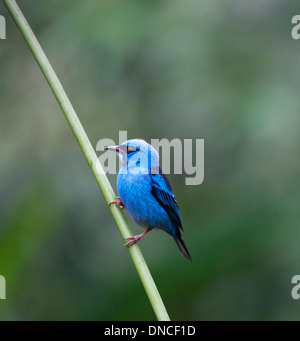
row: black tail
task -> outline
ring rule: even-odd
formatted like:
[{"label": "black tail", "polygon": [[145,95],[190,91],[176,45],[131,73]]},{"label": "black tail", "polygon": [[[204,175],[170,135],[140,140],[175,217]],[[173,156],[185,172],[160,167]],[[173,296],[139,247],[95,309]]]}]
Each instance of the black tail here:
[{"label": "black tail", "polygon": [[175,241],[177,244],[180,251],[182,255],[191,261],[192,261],[192,259],[186,246],[181,235],[180,234],[176,236],[174,236]]}]

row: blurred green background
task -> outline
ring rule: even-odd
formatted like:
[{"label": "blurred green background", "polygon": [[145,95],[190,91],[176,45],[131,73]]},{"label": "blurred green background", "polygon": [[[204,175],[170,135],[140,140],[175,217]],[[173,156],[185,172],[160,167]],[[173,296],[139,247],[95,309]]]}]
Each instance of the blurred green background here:
[{"label": "blurred green background", "polygon": [[[192,264],[181,256],[173,240],[163,232],[153,231],[139,243],[172,320],[298,320],[300,316],[300,302],[291,298],[291,278],[300,272],[300,196],[299,185],[300,161],[300,101],[299,90],[300,68],[300,42],[291,38],[291,18],[300,12],[298,1],[274,0],[254,1],[146,0],[91,0],[84,2],[78,0],[50,1],[26,0],[19,3],[66,90],[94,147],[99,139],[106,137],[118,141],[119,130],[128,130],[128,138],[205,138],[205,181],[199,186],[185,186],[184,175],[169,175],[170,180],[182,213],[185,240],[193,258]],[[7,20],[7,39],[0,41],[0,272],[6,279],[7,289],[6,300],[0,300],[0,320],[155,320],[154,314],[115,224],[89,168],[65,119],[33,57],[2,2],[0,12]],[[142,230],[126,214],[135,234]],[[116,175],[108,175],[116,190]]]}]

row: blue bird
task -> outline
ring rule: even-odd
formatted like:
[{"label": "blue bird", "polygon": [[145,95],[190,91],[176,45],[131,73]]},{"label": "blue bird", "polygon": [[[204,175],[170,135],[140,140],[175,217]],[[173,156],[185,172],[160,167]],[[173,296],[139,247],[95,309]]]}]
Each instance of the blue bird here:
[{"label": "blue bird", "polygon": [[191,261],[191,257],[180,233],[180,228],[183,232],[181,217],[177,203],[168,180],[159,167],[159,156],[156,150],[144,140],[137,139],[133,139],[125,142],[118,146],[111,146],[105,147],[105,150],[112,150],[118,153],[122,163],[117,180],[117,184],[119,195],[111,204],[116,204],[122,209],[126,208],[136,223],[146,229],[142,234],[127,238],[128,242],[124,246],[128,247],[139,241],[143,236],[154,228],[160,229],[166,232],[172,236],[177,244],[182,255]]}]

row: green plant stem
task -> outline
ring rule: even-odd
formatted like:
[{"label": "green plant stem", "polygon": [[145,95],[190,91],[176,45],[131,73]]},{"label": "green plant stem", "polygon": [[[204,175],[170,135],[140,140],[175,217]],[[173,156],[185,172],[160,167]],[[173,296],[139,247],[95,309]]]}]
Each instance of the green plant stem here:
[{"label": "green plant stem", "polygon": [[[90,167],[107,203],[108,204],[115,199],[115,194],[110,184],[87,136],[76,114],[74,109],[63,88],[51,65],[29,25],[17,4],[14,0],[3,0],[15,22],[22,34],[39,66],[51,88],[71,128],[81,148]],[[169,317],[151,274],[138,245],[132,245],[128,250],[147,294],[154,311],[158,320],[165,321],[169,321]],[[113,216],[123,238],[131,236],[132,234],[121,210],[114,205],[111,205],[110,210]]]}]

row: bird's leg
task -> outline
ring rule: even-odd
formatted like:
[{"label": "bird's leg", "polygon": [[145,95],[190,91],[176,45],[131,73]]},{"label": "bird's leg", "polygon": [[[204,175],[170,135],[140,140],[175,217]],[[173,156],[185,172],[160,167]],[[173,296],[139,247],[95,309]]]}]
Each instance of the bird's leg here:
[{"label": "bird's leg", "polygon": [[116,196],[116,201],[113,201],[109,203],[109,208],[112,204],[116,204],[116,206],[118,206],[123,210],[125,207],[122,202],[119,196]]},{"label": "bird's leg", "polygon": [[125,239],[130,241],[128,242],[122,246],[126,246],[129,247],[133,245],[138,242],[141,238],[151,230],[150,228],[149,228],[145,230],[142,234],[131,237],[125,238]]}]

